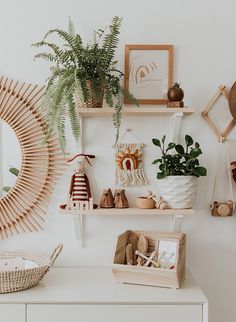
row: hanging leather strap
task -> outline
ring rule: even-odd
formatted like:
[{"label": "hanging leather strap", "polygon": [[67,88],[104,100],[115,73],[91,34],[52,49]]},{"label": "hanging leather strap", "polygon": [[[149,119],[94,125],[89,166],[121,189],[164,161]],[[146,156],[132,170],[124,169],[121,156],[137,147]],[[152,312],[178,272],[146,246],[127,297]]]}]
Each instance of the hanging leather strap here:
[{"label": "hanging leather strap", "polygon": [[[232,200],[233,204],[233,210],[235,207],[233,192],[233,188],[232,181],[230,164],[229,147],[227,139],[221,138],[220,141],[218,152],[217,160],[218,160],[220,159],[220,155],[222,144],[225,143],[225,145],[226,160],[228,176],[230,195],[230,200]],[[215,171],[213,188],[211,204],[213,205],[215,192],[216,188],[217,180],[217,165]]]}]

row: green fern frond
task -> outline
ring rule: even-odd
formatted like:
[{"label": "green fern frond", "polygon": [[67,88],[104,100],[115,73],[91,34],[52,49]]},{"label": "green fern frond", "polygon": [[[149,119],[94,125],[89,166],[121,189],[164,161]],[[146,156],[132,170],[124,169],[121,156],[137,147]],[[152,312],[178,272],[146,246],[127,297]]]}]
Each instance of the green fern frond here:
[{"label": "green fern frond", "polygon": [[115,113],[113,115],[113,124],[116,130],[115,145],[116,145],[119,139],[120,131],[121,122],[122,112],[122,104],[120,99],[119,99],[115,107]]},{"label": "green fern frond", "polygon": [[139,107],[139,103],[138,99],[136,99],[134,95],[127,90],[125,88],[121,87],[121,92],[123,95],[125,97],[132,103]]},{"label": "green fern frond", "polygon": [[67,32],[63,30],[59,29],[51,29],[53,30],[49,30],[44,37],[43,41],[48,38],[48,36],[54,33],[55,33],[69,45],[74,52],[75,54],[78,50],[78,46],[80,47],[79,49],[83,49],[82,45],[82,41],[80,42],[78,42],[78,39],[82,40],[81,39],[79,35],[77,35],[77,41],[76,41],[74,36]]},{"label": "green fern frond", "polygon": [[50,43],[45,41],[41,41],[39,42],[31,45],[37,48],[42,47],[46,47],[44,46],[48,47],[53,50],[54,54],[60,56],[60,55],[62,51],[59,47],[59,46],[53,43]]},{"label": "green fern frond", "polygon": [[80,136],[80,126],[78,116],[76,112],[75,101],[74,103],[73,95],[72,93],[68,93],[66,97],[66,100],[68,108],[68,115],[70,120],[71,128],[73,135],[77,141],[79,141],[78,140]]},{"label": "green fern frond", "polygon": [[112,93],[108,87],[105,87],[104,93],[104,97],[106,102],[109,107],[112,107],[113,105],[113,97]]},{"label": "green fern frond", "polygon": [[114,58],[116,49],[117,49],[119,40],[118,35],[120,34],[120,30],[122,19],[121,17],[115,16],[112,20],[112,22],[110,26],[109,25],[110,31],[110,32],[105,35],[102,48],[106,53],[106,62],[109,66],[110,64]]},{"label": "green fern frond", "polygon": [[103,94],[103,85],[101,81],[93,80],[91,80],[92,88],[92,90],[97,100],[100,100],[102,98]]},{"label": "green fern frond", "polygon": [[63,96],[63,99],[61,103],[58,107],[56,120],[57,128],[59,139],[59,143],[61,147],[64,154],[65,154],[66,139],[65,132],[65,99]]},{"label": "green fern frond", "polygon": [[47,61],[53,62],[57,62],[58,60],[58,58],[54,55],[50,53],[40,53],[36,55],[35,54],[34,59],[40,59],[42,58]]}]

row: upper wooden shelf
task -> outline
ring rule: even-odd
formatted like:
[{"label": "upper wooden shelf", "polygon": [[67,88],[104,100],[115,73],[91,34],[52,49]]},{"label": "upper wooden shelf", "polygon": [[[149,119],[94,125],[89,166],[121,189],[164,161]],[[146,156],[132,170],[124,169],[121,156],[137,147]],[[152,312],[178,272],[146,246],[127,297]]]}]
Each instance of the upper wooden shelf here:
[{"label": "upper wooden shelf", "polygon": [[88,210],[72,210],[60,209],[60,213],[64,214],[79,215],[77,214],[92,215],[150,215],[154,216],[159,215],[165,215],[163,216],[170,215],[176,215],[174,216],[183,215],[194,215],[195,212],[194,209],[168,209],[164,210],[156,209],[150,209],[128,208],[121,208],[123,209],[115,208],[96,208],[98,209]]},{"label": "upper wooden shelf", "polygon": [[[195,112],[194,108],[187,107],[179,108],[155,107],[123,107],[122,110],[122,114],[125,115],[131,115],[131,116],[135,115],[139,116],[158,115],[168,115],[176,113],[182,113],[187,115]],[[83,116],[91,116],[89,117],[96,116],[109,116],[113,114],[114,114],[115,110],[114,108],[104,107],[102,108],[80,108],[78,109],[78,113]]]}]

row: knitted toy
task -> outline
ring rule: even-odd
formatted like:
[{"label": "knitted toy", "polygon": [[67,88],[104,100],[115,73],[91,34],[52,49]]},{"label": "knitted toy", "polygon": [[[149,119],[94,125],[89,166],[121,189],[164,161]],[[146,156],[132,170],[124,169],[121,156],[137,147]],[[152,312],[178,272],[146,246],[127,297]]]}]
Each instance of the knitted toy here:
[{"label": "knitted toy", "polygon": [[[66,205],[61,205],[60,208],[65,209],[71,209],[76,208],[76,204],[79,202],[83,202],[90,201],[91,195],[91,191],[89,182],[88,178],[86,174],[86,165],[87,163],[91,166],[90,160],[88,160],[96,157],[94,155],[84,154],[77,154],[71,159],[67,161],[69,163],[75,160],[77,161],[77,166],[71,179],[70,187],[68,196],[68,200]],[[95,209],[98,205],[92,205]]]}]

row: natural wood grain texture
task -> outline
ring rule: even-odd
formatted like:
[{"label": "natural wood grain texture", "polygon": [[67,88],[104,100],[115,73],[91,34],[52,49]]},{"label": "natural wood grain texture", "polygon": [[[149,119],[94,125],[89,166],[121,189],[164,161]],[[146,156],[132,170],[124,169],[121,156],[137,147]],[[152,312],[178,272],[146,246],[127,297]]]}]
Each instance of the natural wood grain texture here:
[{"label": "natural wood grain texture", "polygon": [[214,105],[221,96],[225,97],[227,104],[229,99],[229,94],[224,85],[220,85],[216,93],[215,94],[208,103],[204,110],[202,111],[202,115],[208,123],[209,127],[211,128],[218,138],[220,140],[225,141],[227,138],[229,134],[235,125],[236,124],[236,120],[232,119],[223,131],[220,130],[211,118],[210,119],[209,113],[214,107]]},{"label": "natural wood grain texture", "polygon": [[[163,210],[157,209],[149,209],[129,208],[125,208],[121,209],[115,208],[110,209],[100,208],[96,208],[98,209],[88,210],[83,210],[82,213],[86,215],[117,215],[150,215],[154,216],[159,215],[167,216],[174,215],[194,215],[195,212],[194,209],[167,209]],[[80,213],[80,211],[74,210],[65,210],[61,209],[60,212],[62,214],[67,214],[76,215]]]},{"label": "natural wood grain texture", "polygon": [[[171,87],[173,84],[173,71],[174,57],[173,52],[174,54],[174,49],[173,45],[155,45],[137,44],[139,45],[132,44],[129,44],[125,45],[125,63],[124,72],[125,76],[124,83],[124,88],[129,91],[129,87],[130,65],[130,51],[133,50],[164,50],[168,51],[168,87]],[[139,102],[139,104],[150,105],[154,104],[161,105],[166,105],[168,101],[166,100],[168,99],[141,99],[137,98]],[[127,98],[124,98],[124,102],[127,104],[134,104],[127,99]]]},{"label": "natural wood grain texture", "polygon": [[[124,283],[146,285],[166,287],[175,288],[179,288],[183,282],[185,277],[186,246],[186,236],[182,233],[167,233],[144,231],[131,231],[129,230],[119,236],[117,240],[113,264],[113,273],[118,283]],[[147,238],[148,242],[148,253],[152,253],[154,251],[159,240],[172,240],[177,242],[177,252],[175,268],[173,269],[146,267],[131,265],[125,265],[125,260],[124,255],[127,244],[131,234],[133,234],[138,237],[143,236]]]},{"label": "natural wood grain texture", "polygon": [[22,159],[20,172],[15,185],[0,201],[0,238],[6,238],[11,236],[15,233],[41,230],[43,228],[38,221],[44,221],[43,215],[46,215],[46,209],[55,183],[59,176],[64,172],[65,160],[60,152],[59,144],[54,133],[47,140],[45,130],[46,126],[45,122],[44,115],[40,110],[40,103],[44,93],[44,88],[37,85],[25,84],[18,81],[10,80],[2,76],[0,79],[0,118],[11,126],[17,137],[21,146]]},{"label": "natural wood grain texture", "polygon": [[[157,107],[159,106],[153,107],[145,107],[139,106],[141,107],[123,107],[122,110],[122,114],[126,116],[139,116],[144,117],[142,116],[163,115],[170,115],[176,113],[183,113],[184,115],[188,115],[194,113],[196,109],[188,107],[178,108]],[[92,108],[87,109],[85,108],[80,108],[78,111],[79,114],[83,116],[90,117],[98,116],[103,117],[108,116],[112,116],[115,112],[114,108],[104,107],[100,109]]]}]

